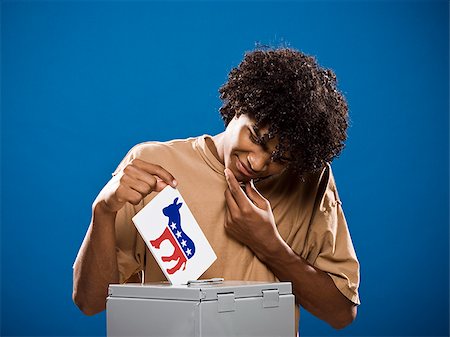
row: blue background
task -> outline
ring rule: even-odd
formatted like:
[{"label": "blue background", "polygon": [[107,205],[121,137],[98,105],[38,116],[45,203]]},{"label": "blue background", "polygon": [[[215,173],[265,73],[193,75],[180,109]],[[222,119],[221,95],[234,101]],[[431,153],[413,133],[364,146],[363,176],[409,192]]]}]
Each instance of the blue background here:
[{"label": "blue background", "polygon": [[346,149],[333,165],[338,186],[361,266],[361,304],[356,321],[343,331],[336,331],[302,310],[301,333],[306,336],[449,336],[449,225],[448,2],[220,2],[72,2],[2,1],[1,6],[1,110],[1,335],[82,336],[105,334],[105,313],[90,317],[83,316],[71,301],[73,262],[90,220],[91,203],[127,150],[136,143],[148,140],[165,140],[218,132],[224,128],[217,112],[220,105],[217,88],[226,81],[227,74],[257,42],[276,45],[284,42],[316,57],[322,65],[334,69],[349,103],[352,122]]}]

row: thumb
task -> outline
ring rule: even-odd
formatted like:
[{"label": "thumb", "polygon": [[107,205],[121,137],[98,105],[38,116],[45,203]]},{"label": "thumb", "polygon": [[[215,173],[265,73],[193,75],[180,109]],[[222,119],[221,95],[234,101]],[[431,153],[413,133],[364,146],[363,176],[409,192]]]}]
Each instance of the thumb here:
[{"label": "thumb", "polygon": [[264,198],[256,188],[253,182],[253,180],[249,181],[251,182],[247,182],[245,186],[247,195],[249,198],[258,208],[263,209],[267,209],[268,205],[268,200]]},{"label": "thumb", "polygon": [[157,177],[157,181],[154,189],[155,192],[159,192],[163,190],[167,185],[168,187],[168,184],[164,181],[158,178]]}]

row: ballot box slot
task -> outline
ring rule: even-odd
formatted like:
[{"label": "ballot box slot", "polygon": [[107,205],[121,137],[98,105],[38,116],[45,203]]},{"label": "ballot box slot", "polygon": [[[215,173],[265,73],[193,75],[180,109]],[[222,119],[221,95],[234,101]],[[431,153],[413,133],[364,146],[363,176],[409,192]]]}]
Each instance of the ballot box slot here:
[{"label": "ballot box slot", "polygon": [[198,303],[202,300],[196,299],[197,300],[189,299],[184,299],[166,298],[144,298],[137,296],[110,296],[105,300],[112,299],[137,299],[156,300],[162,300],[170,302],[171,301],[181,301],[194,302]]},{"label": "ballot box slot", "polygon": [[172,299],[190,301],[200,301],[202,294],[198,289],[192,289],[181,286],[173,286],[162,283],[150,284],[127,283],[129,284],[115,284],[109,286],[109,297],[132,298],[140,298],[157,299],[170,300]]}]

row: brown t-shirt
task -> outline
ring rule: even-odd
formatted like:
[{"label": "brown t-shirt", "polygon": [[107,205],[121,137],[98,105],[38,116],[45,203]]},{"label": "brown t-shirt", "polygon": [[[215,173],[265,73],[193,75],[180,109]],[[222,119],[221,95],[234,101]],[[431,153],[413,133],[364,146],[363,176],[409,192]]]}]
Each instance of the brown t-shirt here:
[{"label": "brown t-shirt", "polygon": [[[328,165],[320,172],[306,176],[303,181],[286,171],[280,175],[271,177],[255,184],[260,193],[270,201],[278,231],[287,244],[300,256],[316,267],[328,273],[340,291],[352,302],[359,304],[358,288],[359,284],[359,265],[346,223],[330,166]],[[116,170],[115,174],[134,158],[160,165],[170,172],[178,181],[178,189],[217,255],[217,259],[201,278],[223,277],[228,280],[278,281],[274,275],[252,252],[249,248],[229,236],[224,229],[226,207],[224,193],[227,186],[224,174],[224,165],[220,163],[207,146],[205,139],[210,136],[204,135],[197,138],[164,142],[146,142],[133,147]],[[116,219],[116,229],[117,253],[121,284],[143,271],[144,282],[162,281],[166,279],[160,268],[133,225],[132,217],[144,207],[157,193],[151,193],[137,207],[127,203],[118,213]],[[299,313],[297,307],[296,312],[298,320]]]}]

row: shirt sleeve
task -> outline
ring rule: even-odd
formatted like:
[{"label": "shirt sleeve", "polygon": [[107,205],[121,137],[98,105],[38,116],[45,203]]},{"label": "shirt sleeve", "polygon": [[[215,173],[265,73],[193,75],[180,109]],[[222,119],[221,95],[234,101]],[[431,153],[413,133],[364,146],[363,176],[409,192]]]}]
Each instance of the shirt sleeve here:
[{"label": "shirt sleeve", "polygon": [[358,291],[360,279],[360,269],[347,224],[342,207],[342,203],[339,197],[331,170],[329,165],[322,174],[319,191],[309,229],[307,246],[309,247],[308,251],[307,259],[312,265],[329,274],[338,289],[352,302],[359,305],[360,301]]}]

